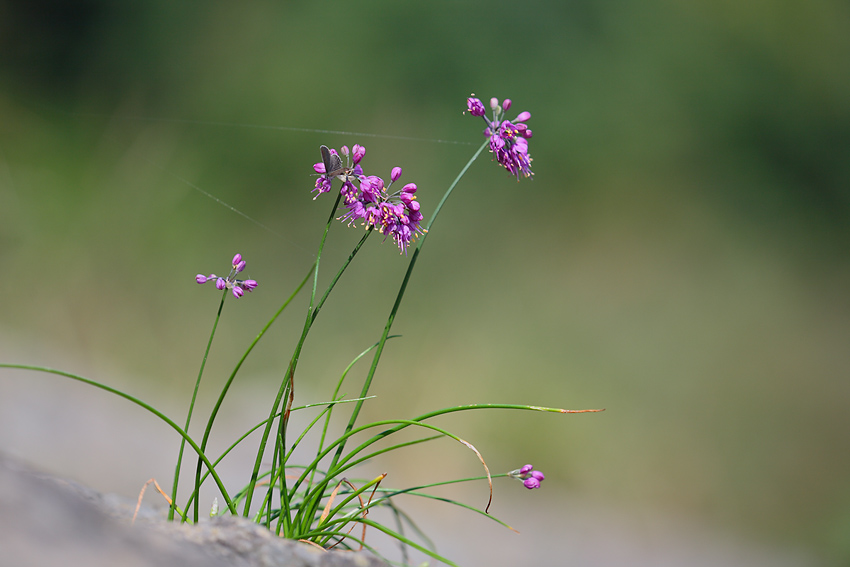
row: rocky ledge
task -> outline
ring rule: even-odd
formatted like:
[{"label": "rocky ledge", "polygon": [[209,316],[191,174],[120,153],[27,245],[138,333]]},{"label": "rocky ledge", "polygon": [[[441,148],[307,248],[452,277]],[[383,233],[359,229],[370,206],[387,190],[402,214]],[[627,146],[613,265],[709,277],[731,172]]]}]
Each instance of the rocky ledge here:
[{"label": "rocky ledge", "polygon": [[160,514],[148,509],[131,527],[133,504],[114,495],[104,495],[79,484],[36,471],[0,453],[0,566],[21,566],[140,567],[298,567],[387,567],[386,563],[367,553],[322,550],[304,543],[275,537],[267,530],[240,517],[219,517],[194,526],[167,523]]}]

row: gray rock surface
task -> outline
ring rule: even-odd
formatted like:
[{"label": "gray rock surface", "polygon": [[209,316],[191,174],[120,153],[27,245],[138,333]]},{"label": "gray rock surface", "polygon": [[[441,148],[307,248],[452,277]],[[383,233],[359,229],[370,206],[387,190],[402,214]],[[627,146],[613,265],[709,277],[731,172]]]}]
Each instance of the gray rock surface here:
[{"label": "gray rock surface", "polygon": [[224,516],[194,525],[168,524],[159,513],[146,508],[133,527],[130,522],[135,504],[112,495],[104,495],[76,483],[41,473],[0,454],[0,567],[82,566],[89,567],[162,567],[168,566],[197,567],[385,567],[386,563],[368,554],[338,551],[325,551],[304,543],[278,538],[265,529],[243,518]]}]

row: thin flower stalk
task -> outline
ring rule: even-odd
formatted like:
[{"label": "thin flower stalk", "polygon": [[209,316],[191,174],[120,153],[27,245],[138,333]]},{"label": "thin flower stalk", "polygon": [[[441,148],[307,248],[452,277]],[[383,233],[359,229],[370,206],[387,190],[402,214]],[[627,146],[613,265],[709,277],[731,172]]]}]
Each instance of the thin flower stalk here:
[{"label": "thin flower stalk", "polygon": [[[246,490],[245,504],[243,510],[243,516],[248,518],[254,491],[273,422],[273,416],[278,413],[282,400],[286,394],[289,401],[294,398],[292,383],[295,365],[300,354],[301,348],[314,318],[313,309],[316,293],[321,256],[328,233],[341,197],[337,197],[326,225],[319,246],[313,271],[313,281],[304,329],[289,364],[287,372],[281,384],[270,411],[268,420],[263,432],[251,477]],[[286,419],[285,413],[281,417],[281,421]]]},{"label": "thin flower stalk", "polygon": [[[215,281],[217,289],[222,290],[229,289],[236,298],[242,297],[245,291],[249,292],[256,288],[258,284],[255,280],[237,280],[235,276],[246,268],[246,262],[238,252],[232,259],[230,273],[226,278],[218,277],[213,274],[209,276],[198,274],[195,279],[198,284],[204,284],[210,281]],[[192,416],[205,366],[221,315],[226,294],[223,294],[204,354],[194,388],[188,411],[184,430],[188,431]],[[172,521],[175,511],[177,493],[185,443],[185,438],[180,445],[174,477],[171,498],[171,505],[168,515],[168,520]],[[196,502],[194,520],[198,521],[198,507]],[[200,462],[197,468],[200,469]]]},{"label": "thin flower stalk", "polygon": [[[308,280],[314,268],[311,266],[307,274],[290,296],[282,305],[261,330],[251,343],[236,365],[222,389],[218,399],[212,410],[208,419],[201,445],[201,449],[205,450],[207,445],[214,421],[223,402],[238,372],[247,358],[259,341],[302,289]],[[194,495],[199,492],[201,481],[201,463],[200,458],[196,466],[195,487]],[[197,522],[199,505],[196,499],[194,510],[195,521]]]},{"label": "thin flower stalk", "polygon": [[[361,397],[367,396],[375,373],[397,312],[399,308],[420,252],[432,226],[452,192],[471,165],[478,157],[488,144],[483,143],[462,169],[446,191],[434,211],[410,259],[407,270],[392,308],[377,348],[370,368],[361,391]],[[353,428],[363,404],[359,402],[354,409],[346,427],[346,434]],[[333,458],[331,468],[337,463],[344,449],[344,444],[341,444]]]}]

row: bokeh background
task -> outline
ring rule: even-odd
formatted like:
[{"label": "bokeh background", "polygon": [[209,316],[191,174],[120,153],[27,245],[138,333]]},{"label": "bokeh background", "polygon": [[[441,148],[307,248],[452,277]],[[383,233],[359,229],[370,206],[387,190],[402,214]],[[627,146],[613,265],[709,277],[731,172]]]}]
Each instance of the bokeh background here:
[{"label": "bokeh background", "polygon": [[[510,115],[530,110],[535,178],[518,183],[484,154],[471,168],[433,228],[393,330],[405,336],[391,342],[375,381],[366,418],[409,417],[434,408],[479,401],[608,408],[605,413],[573,416],[501,412],[454,416],[438,422],[476,444],[496,472],[531,462],[548,476],[541,490],[530,492],[505,479],[496,485],[495,513],[524,533],[518,537],[468,513],[409,502],[442,550],[468,566],[529,559],[545,564],[847,564],[850,560],[850,111],[850,6],[841,0],[554,2],[207,2],[53,1],[0,3],[0,298],[0,352],[5,361],[57,366],[126,389],[182,421],[220,294],[193,284],[195,273],[225,272],[232,254],[242,252],[260,289],[244,299],[227,301],[202,388],[200,415],[252,337],[304,276],[312,260],[332,200],[311,196],[319,145],[364,144],[367,170],[386,176],[395,164],[404,167],[403,181],[417,183],[425,217],[481,141],[481,120],[462,114],[468,93],[514,99]],[[165,426],[123,401],[57,377],[4,371],[0,383],[0,449],[99,488],[133,496],[150,476],[168,485],[178,441]],[[300,401],[326,400],[345,364],[378,338],[406,265],[392,243],[373,238],[344,277],[308,340],[299,370]],[[218,430],[222,442],[264,416],[301,327],[304,295],[249,358]],[[475,457],[445,442],[365,467],[364,477],[387,471],[394,487],[479,473]],[[326,245],[324,283],[362,233],[335,224]],[[443,493],[482,507],[487,491],[479,484]],[[232,482],[239,485],[251,458],[249,448],[233,466]]]}]

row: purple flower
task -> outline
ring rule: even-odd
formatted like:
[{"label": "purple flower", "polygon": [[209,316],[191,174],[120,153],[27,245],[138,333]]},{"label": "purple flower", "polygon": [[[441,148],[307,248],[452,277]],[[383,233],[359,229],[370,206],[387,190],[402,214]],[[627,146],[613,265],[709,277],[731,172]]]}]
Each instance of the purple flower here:
[{"label": "purple flower", "polygon": [[[366,151],[363,146],[355,145],[352,149],[353,167],[344,168],[345,174],[337,177],[344,181],[340,191],[347,211],[337,219],[351,225],[359,222],[367,228],[375,228],[382,234],[393,239],[402,252],[406,252],[409,245],[418,235],[424,232],[421,226],[423,216],[420,211],[420,205],[415,196],[417,186],[411,182],[395,193],[389,193],[388,188],[402,176],[402,168],[394,167],[391,172],[389,185],[385,185],[383,178],[373,175],[365,175],[360,163]],[[317,196],[330,190],[332,181],[325,173],[325,162],[314,164],[314,171],[322,174],[317,181],[315,189]],[[342,155],[348,155],[347,148],[342,148]],[[333,155],[335,150],[329,150]]]},{"label": "purple flower", "polygon": [[509,472],[508,476],[516,479],[522,481],[524,486],[529,489],[534,489],[539,488],[542,481],[545,480],[545,476],[542,472],[534,470],[532,464],[527,464],[519,469]]},{"label": "purple flower", "polygon": [[504,115],[510,108],[512,103],[511,99],[505,99],[500,106],[498,99],[492,97],[490,104],[493,114],[492,120],[486,117],[483,103],[477,98],[471,97],[467,99],[468,111],[474,116],[482,116],[487,126],[483,134],[489,138],[490,146],[490,152],[495,155],[495,159],[513,175],[519,179],[520,175],[527,177],[532,176],[531,165],[532,158],[528,155],[528,141],[532,136],[532,132],[525,123],[530,119],[531,115],[528,111],[521,112],[514,120],[504,120]]},{"label": "purple flower", "polygon": [[467,99],[467,103],[468,105],[467,110],[471,115],[476,116],[485,116],[486,110],[483,104],[479,99],[472,96]]},{"label": "purple flower", "polygon": [[[331,190],[331,184],[329,179],[325,175],[321,175],[316,181],[314,191],[318,192],[314,198],[323,193],[327,192]],[[316,164],[321,166],[322,171],[318,173],[324,173],[324,168],[323,164]]]},{"label": "purple flower", "polygon": [[234,296],[238,298],[242,296],[245,291],[249,292],[256,288],[259,284],[254,280],[239,280],[234,276],[245,269],[246,263],[242,258],[241,254],[237,254],[233,257],[231,271],[227,277],[217,277],[214,273],[208,276],[201,274],[196,275],[196,283],[203,284],[215,280],[215,287],[219,290],[230,289]]}]

